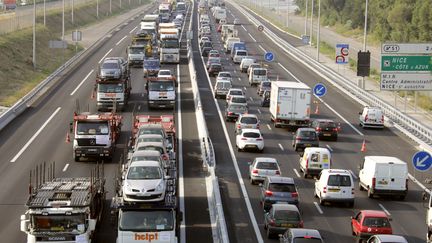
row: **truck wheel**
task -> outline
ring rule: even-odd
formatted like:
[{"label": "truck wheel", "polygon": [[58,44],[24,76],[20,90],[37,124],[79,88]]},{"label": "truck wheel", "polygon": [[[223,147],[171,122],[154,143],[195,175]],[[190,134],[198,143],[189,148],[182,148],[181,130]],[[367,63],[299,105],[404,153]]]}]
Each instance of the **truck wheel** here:
[{"label": "truck wheel", "polygon": [[278,125],[275,121],[274,126],[276,128],[280,128],[281,126],[279,123]]},{"label": "truck wheel", "polygon": [[75,162],[79,162],[80,161],[80,157],[76,156],[74,156],[74,160]]}]

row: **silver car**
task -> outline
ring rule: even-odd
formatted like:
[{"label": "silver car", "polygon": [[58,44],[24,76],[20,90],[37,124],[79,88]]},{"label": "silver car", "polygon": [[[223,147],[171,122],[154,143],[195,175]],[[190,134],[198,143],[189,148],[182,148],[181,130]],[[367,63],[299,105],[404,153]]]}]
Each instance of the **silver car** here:
[{"label": "silver car", "polygon": [[237,133],[242,129],[248,128],[255,129],[259,129],[260,127],[260,122],[258,118],[255,114],[243,114],[241,115],[240,115],[235,124],[235,133]]},{"label": "silver car", "polygon": [[314,229],[294,228],[289,228],[280,238],[280,242],[283,243],[294,243],[298,242],[309,243],[322,243],[324,242],[318,230]]},{"label": "silver car", "polygon": [[252,163],[250,163],[249,170],[249,177],[251,184],[255,184],[255,182],[260,181],[264,181],[264,179],[268,176],[279,176],[281,175],[280,170],[281,172],[278,162],[275,158],[265,157],[256,157]]}]

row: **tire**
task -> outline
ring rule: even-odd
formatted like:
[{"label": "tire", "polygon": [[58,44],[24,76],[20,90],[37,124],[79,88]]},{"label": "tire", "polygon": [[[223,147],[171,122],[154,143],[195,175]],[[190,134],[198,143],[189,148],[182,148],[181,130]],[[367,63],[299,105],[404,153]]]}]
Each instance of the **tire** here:
[{"label": "tire", "polygon": [[260,150],[259,149],[259,153],[263,153],[264,152],[264,148]]},{"label": "tire", "polygon": [[80,157],[74,156],[74,160],[75,162],[79,162],[80,161]]},{"label": "tire", "polygon": [[308,174],[304,171],[303,172],[303,176],[305,179],[308,178]]},{"label": "tire", "polygon": [[360,181],[358,185],[360,191],[364,191],[364,189],[361,184]]},{"label": "tire", "polygon": [[250,183],[253,185],[255,185],[255,181],[251,178],[250,179]]},{"label": "tire", "polygon": [[281,126],[281,125],[274,123],[274,127],[276,128],[280,128]]},{"label": "tire", "polygon": [[352,236],[356,236],[355,232],[354,232],[352,224],[351,223],[351,228]]},{"label": "tire", "polygon": [[367,190],[367,194],[369,198],[373,198],[374,195],[373,194],[371,189],[369,187]]},{"label": "tire", "polygon": [[237,146],[237,151],[239,152],[243,151],[238,147]]},{"label": "tire", "polygon": [[267,231],[267,226],[264,222],[264,227],[263,225],[265,231],[266,229]]},{"label": "tire", "polygon": [[323,200],[321,194],[319,198],[319,203],[320,205],[324,205],[325,201]]},{"label": "tire", "polygon": [[318,198],[318,196],[315,189],[314,190],[314,197],[317,198]]}]

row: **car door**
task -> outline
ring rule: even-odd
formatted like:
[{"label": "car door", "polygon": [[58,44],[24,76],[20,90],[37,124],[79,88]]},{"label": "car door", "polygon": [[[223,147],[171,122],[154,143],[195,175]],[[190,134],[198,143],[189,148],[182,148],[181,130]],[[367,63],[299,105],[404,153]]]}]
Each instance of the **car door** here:
[{"label": "car door", "polygon": [[361,212],[359,212],[354,218],[353,217],[351,221],[353,232],[356,233],[357,233],[361,231],[361,225],[362,219],[363,217]]}]

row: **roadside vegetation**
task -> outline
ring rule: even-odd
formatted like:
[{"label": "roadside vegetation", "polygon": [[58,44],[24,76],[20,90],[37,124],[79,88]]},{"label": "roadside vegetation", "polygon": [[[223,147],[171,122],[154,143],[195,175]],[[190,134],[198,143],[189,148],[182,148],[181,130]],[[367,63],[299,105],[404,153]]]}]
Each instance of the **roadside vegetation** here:
[{"label": "roadside vegetation", "polygon": [[[47,12],[46,19],[46,26],[43,25],[43,16],[37,16],[36,41],[36,69],[33,68],[32,57],[32,28],[24,29],[0,36],[0,106],[11,106],[70,58],[75,55],[75,44],[70,42],[67,49],[50,49],[48,45],[50,40],[61,40],[62,22],[62,14],[61,10]],[[130,6],[128,1],[124,1],[121,9],[118,1],[112,1],[112,15],[109,11],[109,0],[99,0],[99,20],[96,16],[96,2],[92,1],[83,5],[75,6],[74,11],[74,23],[71,22],[71,13],[70,9],[66,9],[65,14],[65,35],[69,36],[72,30],[78,29],[130,10],[140,6],[139,1],[132,1]],[[150,0],[143,0],[142,5],[147,4]],[[82,49],[79,45],[78,52]]]}]

